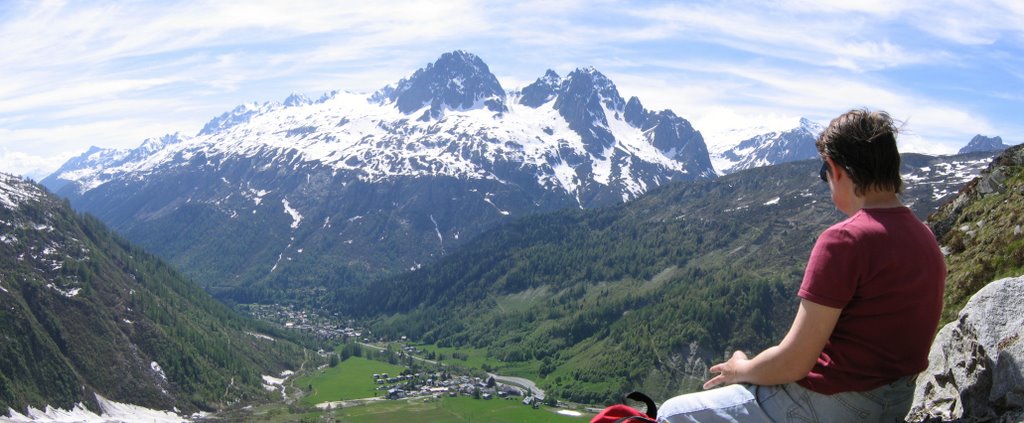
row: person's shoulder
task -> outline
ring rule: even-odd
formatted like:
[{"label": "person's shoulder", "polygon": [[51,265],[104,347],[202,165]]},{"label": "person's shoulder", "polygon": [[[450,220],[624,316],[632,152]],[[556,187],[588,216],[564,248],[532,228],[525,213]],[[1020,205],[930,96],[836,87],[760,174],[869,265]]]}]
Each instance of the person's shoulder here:
[{"label": "person's shoulder", "polygon": [[832,225],[822,233],[822,237],[829,237],[837,241],[854,242],[858,239],[869,235],[877,230],[880,225],[878,224],[880,216],[872,210],[862,209],[845,219]]},{"label": "person's shoulder", "polygon": [[819,237],[819,242],[825,241],[834,243],[853,242],[856,237],[855,233],[858,232],[855,224],[851,222],[851,218],[836,223],[823,231]]}]

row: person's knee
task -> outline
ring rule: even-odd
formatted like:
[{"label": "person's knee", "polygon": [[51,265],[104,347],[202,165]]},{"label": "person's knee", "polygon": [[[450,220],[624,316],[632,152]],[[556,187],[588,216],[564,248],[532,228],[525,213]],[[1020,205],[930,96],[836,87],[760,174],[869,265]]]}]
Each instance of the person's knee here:
[{"label": "person's knee", "polygon": [[659,408],[658,416],[668,416],[690,412],[694,411],[699,406],[699,402],[694,401],[693,396],[697,394],[686,394],[671,398],[663,403]]},{"label": "person's knee", "polygon": [[729,386],[673,397],[660,406],[658,414],[661,421],[672,422],[700,421],[700,419],[687,419],[682,416],[695,416],[702,413],[712,415],[729,414],[729,410],[745,410],[752,407],[756,408],[756,400],[751,392],[742,385],[729,385]]}]

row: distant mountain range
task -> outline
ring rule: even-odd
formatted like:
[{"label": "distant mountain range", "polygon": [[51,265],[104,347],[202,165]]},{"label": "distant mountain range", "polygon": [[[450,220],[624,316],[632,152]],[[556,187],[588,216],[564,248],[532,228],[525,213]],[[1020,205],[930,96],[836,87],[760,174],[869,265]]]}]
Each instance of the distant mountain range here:
[{"label": "distant mountain range", "polygon": [[817,157],[813,142],[821,126],[802,118],[793,128],[737,132],[745,135],[710,152],[702,135],[685,119],[668,110],[648,111],[636,96],[624,100],[611,80],[594,68],[579,68],[562,77],[551,70],[521,89],[505,90],[479,56],[454,50],[403,79],[368,95],[334,91],[314,100],[295,94],[281,102],[244,104],[211,120],[196,136],[177,134],[145,140],[138,148],[121,150],[92,148],[42,181],[51,191],[68,198],[76,209],[95,215],[122,234],[168,260],[220,298],[235,301],[309,301],[338,286],[417,268],[452,252],[488,229],[530,215],[568,208],[593,208],[626,202],[668,182],[708,180],[734,171]]},{"label": "distant mountain range", "polygon": [[282,331],[245,319],[219,302],[163,262],[107,230],[97,219],[80,215],[41,186],[7,174],[0,174],[0,340],[0,421],[10,408],[23,415],[29,406],[42,411],[48,406],[70,410],[78,403],[98,414],[103,399],[190,414],[199,410],[212,411],[237,401],[258,399],[267,395],[261,374],[278,375],[284,368],[296,369],[303,355],[300,347],[278,334]]},{"label": "distant mountain range", "polygon": [[455,250],[463,241],[499,224],[534,213],[567,208],[588,208],[627,201],[670,181],[716,178],[703,138],[687,121],[670,111],[648,111],[635,96],[625,101],[609,79],[593,68],[579,68],[562,77],[551,70],[521,90],[505,91],[480,57],[460,51],[446,54],[411,75],[368,96],[334,91],[314,101],[297,94],[280,103],[246,104],[211,120],[196,136],[172,135],[146,140],[140,147],[128,150],[90,149],[42,181],[44,185],[174,264],[218,295],[236,296],[239,301],[259,300],[283,286],[317,289],[376,275],[413,269]]},{"label": "distant mountain range", "polygon": [[740,136],[739,143],[724,142],[711,149],[711,158],[715,168],[721,174],[728,174],[741,170],[803,160],[814,159],[820,157],[814,143],[824,127],[805,118],[801,118],[795,127],[783,129],[770,129],[761,127],[738,129],[732,131],[728,136],[733,138]]},{"label": "distant mountain range", "polygon": [[593,68],[579,68],[563,78],[551,71],[521,91],[506,93],[483,61],[471,54],[458,51],[446,54],[411,76],[368,96],[333,91],[314,102],[300,95],[291,95],[283,103],[245,104],[212,120],[194,137],[175,135],[147,141],[133,150],[92,150],[72,160],[47,179],[47,186],[61,190],[63,184],[71,184],[80,195],[113,180],[160,174],[169,167],[185,165],[198,154],[218,163],[241,157],[296,169],[325,166],[344,179],[371,183],[408,177],[444,177],[522,185],[534,197],[561,195],[585,208],[633,198],[649,188],[672,180],[713,177],[703,140],[687,121],[668,111],[646,111],[635,97],[626,102],[609,79]]}]

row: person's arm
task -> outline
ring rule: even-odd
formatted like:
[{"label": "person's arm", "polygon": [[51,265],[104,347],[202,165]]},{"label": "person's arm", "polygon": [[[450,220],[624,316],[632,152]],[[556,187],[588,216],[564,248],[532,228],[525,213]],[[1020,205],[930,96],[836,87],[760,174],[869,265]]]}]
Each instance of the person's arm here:
[{"label": "person's arm", "polygon": [[790,330],[780,344],[767,349],[752,359],[747,359],[746,355],[738,350],[728,361],[711,367],[710,371],[718,374],[704,384],[704,390],[721,384],[748,383],[763,385],[772,385],[793,382],[804,378],[813,367],[836,325],[842,309],[824,306],[802,298],[800,305]]}]

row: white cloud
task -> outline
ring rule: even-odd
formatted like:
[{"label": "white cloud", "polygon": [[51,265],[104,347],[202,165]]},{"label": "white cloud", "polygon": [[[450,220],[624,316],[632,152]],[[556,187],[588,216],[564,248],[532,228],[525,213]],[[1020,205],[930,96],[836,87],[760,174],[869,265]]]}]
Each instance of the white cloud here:
[{"label": "white cloud", "polygon": [[1004,37],[1016,42],[1024,41],[1024,4],[1017,0],[960,0],[942,3],[938,5],[927,3],[908,15],[908,21],[918,29],[938,38],[966,45],[991,44]]},{"label": "white cloud", "polygon": [[[108,147],[137,145],[142,139],[176,131],[191,133],[215,115],[246,101],[279,101],[292,91],[314,96],[333,89],[368,92],[406,76],[447,50],[466,49],[481,56],[507,89],[521,88],[551,68],[563,75],[577,67],[593,65],[615,81],[624,97],[638,96],[649,109],[668,109],[708,127],[736,120],[754,123],[803,115],[821,121],[855,106],[879,107],[909,119],[926,146],[962,144],[976,131],[1020,133],[1020,127],[985,117],[956,99],[931,91],[933,87],[910,87],[895,73],[921,65],[931,69],[969,71],[981,63],[1022,80],[1019,46],[1024,43],[1024,3],[1017,0],[950,1],[946,2],[867,0],[857,2],[794,0],[772,2],[650,3],[534,0],[509,2],[403,0],[398,2],[270,1],[196,1],[111,3],[51,2],[13,4],[0,20],[0,148],[38,157],[54,157],[58,151],[83,151],[90,143]],[[943,87],[1020,105],[1024,92],[1007,85],[981,86],[951,76]],[[991,42],[1003,47],[994,51],[984,48]]]},{"label": "white cloud", "polygon": [[778,127],[780,121],[796,126],[796,117],[805,117],[826,124],[832,118],[852,108],[864,107],[887,110],[895,117],[907,121],[907,128],[921,141],[908,143],[910,151],[938,154],[954,152],[969,141],[974,134],[996,131],[990,120],[955,103],[946,104],[941,100],[895,85],[884,79],[861,74],[771,67],[738,66],[730,62],[704,62],[697,64],[685,61],[659,61],[651,63],[664,70],[636,75],[610,75],[624,96],[638,95],[648,109],[669,108],[694,123],[695,128],[710,136],[732,129],[756,126]]},{"label": "white cloud", "polygon": [[832,14],[859,13],[882,19],[892,19],[909,10],[926,7],[935,3],[924,0],[907,0],[896,2],[888,0],[863,0],[854,2],[843,0],[786,0],[778,2],[778,6],[789,11],[813,14]]},{"label": "white cloud", "polygon": [[29,177],[37,181],[41,180],[58,168],[74,155],[69,153],[63,153],[46,157],[33,155],[17,151],[9,151],[5,148],[0,151],[0,172]]},{"label": "white cloud", "polygon": [[[156,116],[149,119],[132,119],[108,120],[75,124],[68,124],[12,130],[0,127],[0,150],[5,158],[0,164],[0,170],[20,174],[34,169],[48,173],[56,169],[69,158],[82,153],[91,145],[107,148],[119,148],[136,147],[146,138],[175,132],[187,127],[196,127],[195,123],[191,123],[169,120],[162,120]],[[26,144],[31,145],[31,149],[24,148]]]}]

